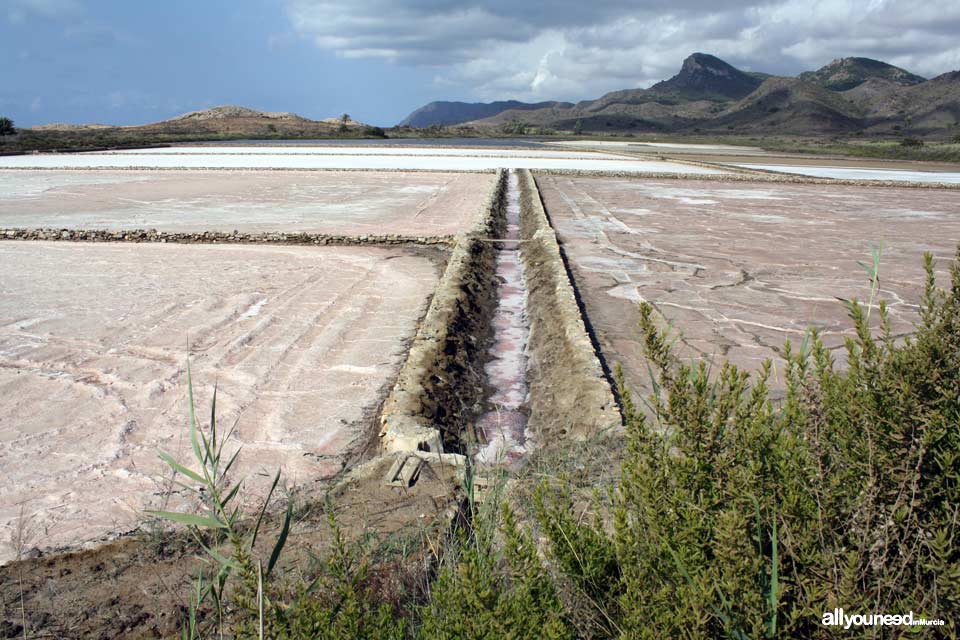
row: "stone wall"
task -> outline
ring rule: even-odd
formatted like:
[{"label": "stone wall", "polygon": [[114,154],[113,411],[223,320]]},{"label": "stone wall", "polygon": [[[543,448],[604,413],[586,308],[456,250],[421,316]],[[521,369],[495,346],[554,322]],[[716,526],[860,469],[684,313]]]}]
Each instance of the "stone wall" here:
[{"label": "stone wall", "polygon": [[347,235],[288,232],[269,232],[257,233],[205,231],[201,232],[165,232],[152,229],[104,230],[0,228],[0,240],[84,241],[89,242],[110,242],[211,244],[215,243],[252,244],[333,245],[398,245],[411,244],[452,246],[457,238],[449,235],[429,236],[411,236],[396,234],[383,234]]}]

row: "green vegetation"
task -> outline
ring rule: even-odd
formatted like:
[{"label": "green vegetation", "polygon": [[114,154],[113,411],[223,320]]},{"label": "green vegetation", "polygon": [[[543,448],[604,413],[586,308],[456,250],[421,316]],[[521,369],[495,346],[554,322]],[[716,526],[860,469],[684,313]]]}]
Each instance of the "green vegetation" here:
[{"label": "green vegetation", "polygon": [[218,133],[206,131],[155,131],[133,128],[105,128],[81,130],[50,130],[18,129],[16,137],[0,137],[0,152],[59,151],[78,151],[111,148],[130,148],[167,145],[178,142],[210,142],[253,139],[264,140],[307,140],[379,138],[386,137],[385,131],[377,127],[347,127],[341,123],[335,128],[321,133],[309,130],[299,131],[280,128],[273,124],[267,124],[255,132],[231,133]]},{"label": "green vegetation", "polygon": [[0,136],[14,135],[16,132],[13,121],[9,118],[5,117],[0,117]]},{"label": "green vegetation", "polygon": [[227,458],[224,448],[231,435],[218,434],[216,419],[216,389],[213,395],[208,429],[200,428],[194,408],[193,388],[188,365],[189,432],[195,467],[190,468],[162,451],[160,456],[182,480],[176,482],[199,502],[200,512],[151,511],[151,515],[186,525],[198,545],[207,552],[210,568],[199,570],[189,609],[181,629],[181,637],[185,640],[227,636],[240,638],[265,637],[289,640],[336,639],[344,638],[399,639],[404,637],[405,624],[388,605],[381,603],[367,585],[367,562],[357,548],[347,544],[333,516],[329,520],[334,540],[331,552],[319,573],[311,581],[286,584],[277,577],[276,569],[290,532],[294,503],[288,502],[281,524],[268,556],[258,554],[257,543],[267,510],[281,477],[278,471],[255,523],[243,523],[237,498],[243,482],[232,482],[229,473],[240,453],[239,449]]},{"label": "green vegetation", "polygon": [[552,129],[550,129],[528,124],[516,119],[513,119],[500,126],[500,131],[503,135],[510,136],[548,136],[557,133]]},{"label": "green vegetation", "polygon": [[[712,375],[706,364],[683,364],[674,357],[668,336],[656,326],[651,305],[641,305],[641,326],[657,392],[650,400],[647,418],[622,388],[627,418],[627,451],[619,484],[611,495],[612,530],[603,520],[586,525],[578,522],[569,497],[549,484],[540,494],[538,520],[549,538],[551,554],[564,575],[577,586],[577,597],[598,607],[610,623],[596,634],[635,638],[676,637],[833,637],[835,631],[821,625],[821,614],[839,606],[850,612],[908,612],[955,621],[960,613],[960,549],[955,545],[960,505],[960,258],[953,266],[951,292],[936,290],[931,256],[926,257],[928,281],[916,335],[900,342],[891,335],[883,301],[876,310],[879,338],[870,332],[871,307],[847,302],[857,337],[847,340],[848,366],[841,371],[814,331],[799,349],[785,348],[787,397],[775,405],[767,396],[768,363],[756,379],[728,364]],[[868,267],[875,293],[877,281],[876,262]]]},{"label": "green vegetation", "polygon": [[[290,525],[289,506],[267,561],[255,555],[263,511],[253,527],[243,525],[232,501],[238,491],[223,480],[235,457],[225,463],[212,409],[209,435],[198,428],[191,410],[191,439],[199,470],[189,469],[164,456],[173,469],[205,490],[197,495],[204,506],[201,514],[160,514],[190,526],[212,559],[213,570],[199,581],[183,637],[225,629],[229,637],[261,637],[420,638],[833,638],[838,630],[821,625],[823,613],[842,606],[848,613],[906,613],[947,620],[945,635],[954,634],[960,615],[960,360],[960,250],[951,266],[949,290],[936,287],[933,256],[925,256],[927,280],[913,336],[892,336],[884,301],[875,304],[880,282],[878,248],[865,268],[870,284],[868,304],[846,301],[854,331],[845,344],[847,363],[841,368],[813,330],[798,348],[784,346],[786,397],[775,402],[769,395],[770,362],[755,377],[731,364],[684,363],[674,353],[675,336],[660,327],[650,303],[640,306],[640,322],[654,393],[638,402],[620,382],[626,429],[622,442],[595,455],[594,443],[549,443],[530,461],[532,469],[478,505],[473,502],[472,475],[467,473],[467,506],[444,549],[436,551],[425,594],[410,594],[396,606],[383,604],[365,579],[367,568],[332,522],[335,544],[319,576],[281,589],[276,569]],[[610,456],[620,456],[619,476],[610,476]],[[913,631],[902,626],[882,631],[899,637]]]}]

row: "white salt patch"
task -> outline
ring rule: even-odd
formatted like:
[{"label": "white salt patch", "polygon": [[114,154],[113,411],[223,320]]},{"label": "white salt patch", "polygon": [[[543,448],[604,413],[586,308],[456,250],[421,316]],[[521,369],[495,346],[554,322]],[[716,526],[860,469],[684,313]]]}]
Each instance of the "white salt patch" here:
[{"label": "white salt patch", "polygon": [[606,290],[607,294],[614,298],[623,299],[638,303],[642,301],[638,288],[638,285],[634,283],[628,283],[615,286]]},{"label": "white salt patch", "polygon": [[455,157],[528,157],[585,159],[622,159],[622,156],[593,152],[576,152],[548,149],[541,150],[535,149],[478,148],[460,147],[455,148],[441,147],[326,146],[297,145],[293,146],[263,145],[233,146],[199,145],[197,146],[175,146],[166,148],[144,149],[104,152],[95,152],[101,154],[129,155],[322,155],[345,156],[432,156]]},{"label": "white salt patch", "polygon": [[629,173],[671,173],[713,175],[724,173],[720,170],[653,160],[636,160],[614,157],[609,159],[593,155],[582,158],[542,157],[529,153],[523,155],[503,154],[478,157],[445,156],[441,154],[396,155],[392,154],[366,155],[330,155],[318,154],[302,155],[275,153],[253,154],[228,154],[212,152],[205,154],[126,153],[42,154],[37,155],[0,157],[0,168],[80,168],[255,169],[359,169],[382,170],[486,171],[502,168],[516,168],[624,172]]},{"label": "white salt patch", "polygon": [[777,165],[745,164],[733,164],[739,167],[797,174],[815,177],[858,180],[880,180],[954,184],[960,184],[960,173],[875,169],[843,167],[820,167]]},{"label": "white salt patch", "polygon": [[330,367],[330,371],[337,371],[360,374],[363,375],[373,375],[378,373],[378,368],[374,366],[360,366],[343,364]]},{"label": "white salt patch", "polygon": [[267,301],[267,298],[263,298],[250,306],[240,317],[239,320],[244,320],[252,318],[258,316],[262,308]]}]

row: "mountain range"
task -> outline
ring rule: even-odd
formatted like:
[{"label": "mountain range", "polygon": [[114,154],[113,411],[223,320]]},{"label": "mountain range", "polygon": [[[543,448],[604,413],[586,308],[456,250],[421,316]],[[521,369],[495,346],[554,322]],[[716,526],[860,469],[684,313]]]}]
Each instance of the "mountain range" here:
[{"label": "mountain range", "polygon": [[696,52],[685,59],[678,74],[646,89],[629,89],[611,92],[597,99],[572,103],[554,102],[531,104],[513,101],[472,104],[456,102],[431,103],[413,112],[400,124],[418,127],[463,124],[481,128],[520,124],[528,128],[598,132],[662,132],[703,131],[752,133],[825,134],[852,132],[887,134],[908,133],[922,135],[960,132],[960,71],[949,72],[928,80],[920,76],[881,61],[857,57],[839,58],[819,69],[792,78],[741,70],[714,56]]}]

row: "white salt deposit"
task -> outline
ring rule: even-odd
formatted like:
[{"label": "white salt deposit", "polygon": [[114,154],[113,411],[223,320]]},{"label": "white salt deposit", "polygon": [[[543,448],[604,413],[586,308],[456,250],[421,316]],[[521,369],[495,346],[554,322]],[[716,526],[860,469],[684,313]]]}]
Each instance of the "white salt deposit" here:
[{"label": "white salt deposit", "polygon": [[430,149],[431,154],[407,155],[336,155],[319,153],[306,155],[273,152],[252,154],[220,153],[225,147],[213,148],[204,154],[179,154],[158,152],[122,153],[46,154],[0,157],[0,168],[76,168],[249,169],[354,169],[387,170],[478,171],[487,171],[499,168],[515,168],[598,171],[642,173],[722,174],[723,170],[652,160],[635,160],[590,154],[581,158],[569,157],[539,157],[534,153],[524,151],[522,155],[506,154],[504,149],[491,156],[453,156],[435,152],[444,150]]},{"label": "white salt deposit", "polygon": [[953,184],[960,184],[960,173],[877,169],[869,168],[841,167],[824,167],[781,165],[739,164],[733,164],[739,167],[803,175],[814,177],[859,180],[877,180],[900,181]]}]

